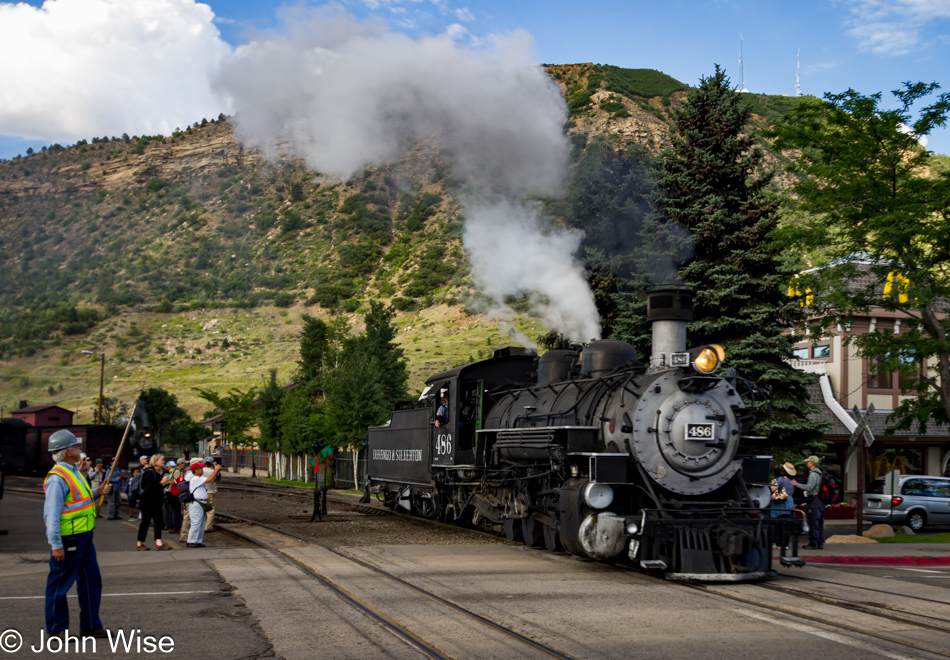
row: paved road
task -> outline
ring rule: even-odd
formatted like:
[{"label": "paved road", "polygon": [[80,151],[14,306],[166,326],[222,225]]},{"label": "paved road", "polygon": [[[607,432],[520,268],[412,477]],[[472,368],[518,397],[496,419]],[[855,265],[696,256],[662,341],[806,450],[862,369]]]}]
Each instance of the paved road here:
[{"label": "paved road", "polygon": [[[509,545],[395,546],[372,545],[348,551],[577,658],[720,658],[771,657],[782,649],[808,649],[808,654],[834,658],[929,657],[787,615],[778,614],[595,562]],[[417,658],[419,653],[365,617],[288,562],[220,531],[209,535],[207,549],[184,549],[163,553],[134,551],[135,526],[125,521],[101,521],[95,536],[104,578],[103,621],[112,630],[142,629],[142,634],[174,637],[175,652],[161,657],[231,659],[277,656],[289,660],[316,658]],[[43,621],[43,598],[48,556],[41,520],[41,498],[8,493],[0,505],[0,526],[12,533],[0,538],[0,631],[15,628],[34,644]],[[315,547],[284,540],[285,549],[318,572],[325,574],[396,616],[404,616],[438,637],[441,621],[423,620],[431,610],[421,599],[395,590],[384,579],[356,571]],[[895,569],[808,567],[800,573],[834,581],[874,578],[876,584],[915,589],[929,595],[950,593],[945,569],[932,573]],[[443,645],[457,658],[512,657],[493,642],[471,639],[456,647],[449,638],[456,623],[445,621]],[[922,548],[888,546],[891,553],[922,552]],[[81,657],[35,654],[23,650],[9,657]],[[78,612],[73,601],[73,632],[78,632]],[[100,646],[98,656],[114,657]]]}]

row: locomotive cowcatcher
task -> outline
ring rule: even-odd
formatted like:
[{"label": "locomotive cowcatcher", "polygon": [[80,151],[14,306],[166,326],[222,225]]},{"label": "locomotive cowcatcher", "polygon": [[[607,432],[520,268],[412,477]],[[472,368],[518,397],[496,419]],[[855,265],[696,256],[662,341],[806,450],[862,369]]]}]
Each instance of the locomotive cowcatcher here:
[{"label": "locomotive cowcatcher", "polygon": [[[783,565],[803,565],[797,554],[798,535],[805,530],[801,518],[772,518],[767,507],[770,457],[756,456],[755,447],[766,439],[755,435],[750,426],[767,405],[759,389],[731,371],[717,374],[725,352],[717,345],[686,349],[686,324],[692,317],[692,291],[684,287],[653,287],[648,293],[648,318],[652,327],[652,353],[647,364],[640,361],[633,346],[613,339],[557,348],[537,357],[533,350],[511,347],[496,351],[492,357],[431,376],[418,401],[398,403],[389,422],[369,430],[365,494],[376,493],[388,506],[423,516],[500,531],[509,539],[600,560],[625,560],[672,579],[698,581],[739,581],[764,579],[773,575],[771,549],[778,544]],[[448,420],[435,425],[437,408],[447,394]]]}]

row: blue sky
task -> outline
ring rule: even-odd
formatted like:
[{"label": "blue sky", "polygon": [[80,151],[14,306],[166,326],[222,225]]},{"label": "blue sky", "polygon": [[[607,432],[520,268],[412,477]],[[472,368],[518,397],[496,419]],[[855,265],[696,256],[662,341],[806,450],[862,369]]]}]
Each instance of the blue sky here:
[{"label": "blue sky", "polygon": [[[350,0],[339,3],[359,18],[375,16],[411,36],[447,33],[477,49],[494,35],[523,29],[534,37],[537,63],[595,62],[633,68],[655,68],[691,85],[721,63],[736,85],[739,81],[739,34],[744,38],[744,82],[751,92],[794,95],[797,50],[801,50],[801,89],[806,95],[842,91],[850,87],[863,93],[888,92],[906,81],[935,81],[950,89],[950,0],[802,0],[798,2],[690,0],[573,2],[529,0]],[[11,158],[27,148],[104,134],[163,132],[213,114],[221,102],[213,89],[214,67],[241,45],[272,31],[285,31],[288,7],[312,7],[322,3],[285,4],[246,0],[213,0],[202,7],[189,0],[50,0],[46,3],[30,0],[29,7],[0,2],[0,79],[15,81],[0,93],[0,158]],[[931,136],[928,149],[950,154],[950,134],[943,128]],[[112,28],[116,38],[130,40],[126,50],[108,50]],[[5,56],[4,48],[18,49],[19,57]],[[149,26],[137,42],[137,26]],[[138,15],[125,16],[133,4]],[[38,53],[36,57],[22,58],[24,52]]]}]

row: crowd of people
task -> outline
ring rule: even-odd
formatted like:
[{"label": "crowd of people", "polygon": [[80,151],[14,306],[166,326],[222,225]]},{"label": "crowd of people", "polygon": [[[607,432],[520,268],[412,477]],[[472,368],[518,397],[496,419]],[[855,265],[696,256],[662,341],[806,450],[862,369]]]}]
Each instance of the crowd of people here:
[{"label": "crowd of people", "polygon": [[213,524],[215,482],[220,476],[221,466],[210,459],[168,460],[160,454],[142,458],[127,478],[117,464],[109,471],[116,459],[91,461],[81,450],[82,440],[64,428],[50,435],[48,449],[55,464],[44,481],[44,518],[47,540],[51,548],[50,567],[45,596],[46,633],[51,637],[68,635],[69,616],[67,594],[73,584],[77,584],[80,607],[80,635],[102,638],[108,636],[99,617],[102,592],[102,582],[93,539],[97,519],[102,517],[97,508],[96,498],[108,497],[108,520],[120,520],[121,493],[127,493],[131,520],[139,520],[136,549],[151,550],[146,544],[148,529],[152,526],[156,550],[170,550],[162,540],[162,532],[181,533],[188,547],[203,547],[204,534]]},{"label": "crowd of people", "polygon": [[[107,520],[119,520],[122,492],[126,494],[129,510],[129,521],[137,521],[139,525],[136,543],[137,550],[151,550],[146,541],[151,526],[157,551],[171,550],[162,540],[163,533],[179,534],[179,540],[188,547],[203,547],[204,534],[213,530],[214,500],[221,468],[210,459],[196,458],[167,459],[162,455],[142,456],[127,476],[117,464],[108,472],[115,459],[92,461],[82,453],[79,467],[91,488],[98,489],[108,476],[111,488],[107,497]],[[184,488],[193,495],[185,504],[177,493]]]}]

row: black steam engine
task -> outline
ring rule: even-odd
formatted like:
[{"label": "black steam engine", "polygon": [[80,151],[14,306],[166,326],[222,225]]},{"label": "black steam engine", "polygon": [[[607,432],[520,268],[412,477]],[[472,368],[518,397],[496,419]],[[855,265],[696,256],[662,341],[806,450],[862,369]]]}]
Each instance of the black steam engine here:
[{"label": "black steam engine", "polygon": [[[648,319],[652,322],[653,344],[648,364],[640,361],[632,345],[610,339],[552,350],[537,358],[533,351],[515,347],[496,351],[494,357],[431,376],[419,401],[398,404],[389,423],[369,430],[366,494],[377,493],[392,508],[503,532],[508,539],[601,560],[627,559],[648,570],[681,580],[757,580],[772,574],[771,544],[792,547],[792,558],[782,554],[782,563],[802,565],[796,551],[802,520],[771,517],[749,490],[768,481],[768,457],[755,457],[754,446],[763,439],[752,434],[750,425],[766,403],[754,386],[732,373],[716,374],[725,354],[717,345],[686,350],[686,322],[692,318],[692,292],[686,288],[656,288],[648,294]],[[446,396],[446,409],[438,410]]]}]

